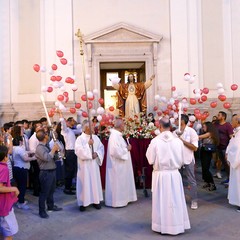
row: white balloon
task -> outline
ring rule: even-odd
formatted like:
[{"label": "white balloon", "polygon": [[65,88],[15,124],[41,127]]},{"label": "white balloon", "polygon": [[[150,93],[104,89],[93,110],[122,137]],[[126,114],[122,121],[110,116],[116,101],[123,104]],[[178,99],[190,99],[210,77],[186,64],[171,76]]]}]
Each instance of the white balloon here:
[{"label": "white balloon", "polygon": [[196,93],[195,95],[195,99],[196,97],[197,99],[201,97],[201,94],[200,93]]},{"label": "white balloon", "polygon": [[93,93],[91,91],[87,91],[87,97],[89,98],[93,98]]},{"label": "white balloon", "polygon": [[195,77],[193,75],[191,78],[190,76],[189,82],[190,84],[194,83],[195,79]]},{"label": "white balloon", "polygon": [[186,74],[185,76],[184,74],[184,79],[185,81],[189,81],[191,77],[190,74]]},{"label": "white balloon", "polygon": [[182,103],[187,103],[187,99],[185,97],[183,100],[182,98]]},{"label": "white balloon", "polygon": [[90,80],[91,77],[90,74],[86,74],[85,77],[86,80]]},{"label": "white balloon", "polygon": [[218,88],[223,88],[223,84],[221,83],[217,83],[217,88],[220,89]]},{"label": "white balloon", "polygon": [[63,87],[60,87],[60,89],[62,92],[66,91],[66,90],[65,86],[61,86]]},{"label": "white balloon", "polygon": [[96,110],[95,109],[91,109],[91,115],[95,115],[96,114]]},{"label": "white balloon", "polygon": [[175,100],[172,98],[170,98],[169,102],[172,106],[174,104]]},{"label": "white balloon", "polygon": [[54,82],[53,85],[54,88],[59,88],[59,83],[58,82]]},{"label": "white balloon", "polygon": [[161,100],[160,95],[155,95],[154,99],[155,97],[155,100],[160,101]]},{"label": "white balloon", "polygon": [[72,84],[71,88],[72,88],[73,91],[77,91],[78,88],[76,84]]},{"label": "white balloon", "polygon": [[225,92],[226,91],[222,88],[220,88],[217,90],[218,94],[221,94]]},{"label": "white balloon", "polygon": [[59,109],[62,111],[66,111],[66,107],[61,103],[59,105]]},{"label": "white balloon", "polygon": [[201,90],[199,89],[195,89],[195,93],[201,93]]},{"label": "white balloon", "polygon": [[189,121],[194,122],[196,119],[197,118],[193,115],[192,114],[189,118]]},{"label": "white balloon", "polygon": [[167,98],[164,96],[163,96],[160,98],[162,102],[166,103],[167,102]]},{"label": "white balloon", "polygon": [[49,72],[49,75],[53,75],[54,73],[55,72],[51,69]]},{"label": "white balloon", "polygon": [[55,105],[57,108],[60,104],[60,102],[58,101],[57,102],[56,100]]},{"label": "white balloon", "polygon": [[93,89],[93,93],[94,95],[98,95],[98,89]]},{"label": "white balloon", "polygon": [[41,72],[46,72],[46,67],[45,66],[41,66],[40,69]]},{"label": "white balloon", "polygon": [[158,129],[157,128],[154,132],[156,136],[160,134],[160,130]]},{"label": "white balloon", "polygon": [[99,107],[97,110],[97,114],[103,114],[105,111],[103,107]]},{"label": "white balloon", "polygon": [[174,92],[173,91],[172,97],[175,99],[178,97],[178,93]]},{"label": "white balloon", "polygon": [[42,92],[47,92],[48,87],[46,86],[42,86],[41,89]]},{"label": "white balloon", "polygon": [[100,115],[99,116],[98,114],[97,119],[99,122],[102,120],[102,116]]}]

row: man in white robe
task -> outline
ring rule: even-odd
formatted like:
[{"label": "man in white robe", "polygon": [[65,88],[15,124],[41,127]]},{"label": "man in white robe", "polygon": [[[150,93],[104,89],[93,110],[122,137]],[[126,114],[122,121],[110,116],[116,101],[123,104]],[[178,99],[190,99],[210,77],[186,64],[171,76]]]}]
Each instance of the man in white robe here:
[{"label": "man in white robe", "polygon": [[124,129],[124,123],[122,119],[116,119],[115,122],[114,127],[111,131],[108,143],[107,157],[106,168],[106,175],[105,198],[105,205],[113,207],[124,207],[130,202],[136,201],[137,197],[135,184],[132,165],[131,157],[130,153],[131,145],[126,143],[126,142],[122,136],[122,132]]},{"label": "man in white robe", "polygon": [[[103,197],[99,166],[101,166],[103,161],[104,155],[104,147],[97,135],[92,134],[92,139],[90,139],[90,132],[89,123],[87,120],[82,123],[83,133],[78,137],[75,143],[75,153],[78,158],[78,166],[77,177],[76,192],[79,209],[81,211],[85,211],[87,206],[91,204],[97,209],[101,209],[100,201],[102,201]],[[91,130],[93,134],[94,130],[91,122]]]},{"label": "man in white robe", "polygon": [[230,141],[226,150],[226,153],[227,159],[230,164],[230,175],[229,180],[228,197],[229,203],[232,205],[238,206],[237,211],[240,212],[240,115],[233,115],[232,120],[232,127],[234,128],[234,132],[233,136],[230,140]]},{"label": "man in white robe", "polygon": [[190,225],[184,192],[181,174],[180,175],[179,170],[184,164],[184,159],[183,155],[184,151],[184,147],[182,141],[172,133],[170,131],[170,123],[169,119],[164,117],[159,122],[160,134],[152,140],[147,150],[146,154],[149,164],[153,165],[152,182],[152,230],[164,234],[176,235],[185,231],[185,229],[190,229]]}]

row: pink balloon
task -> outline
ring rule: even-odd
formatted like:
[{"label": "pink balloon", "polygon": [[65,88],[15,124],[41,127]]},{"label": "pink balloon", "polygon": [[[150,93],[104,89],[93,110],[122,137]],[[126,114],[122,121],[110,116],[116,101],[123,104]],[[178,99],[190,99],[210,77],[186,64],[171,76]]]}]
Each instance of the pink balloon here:
[{"label": "pink balloon", "polygon": [[62,77],[60,76],[56,76],[56,81],[61,81],[62,79]]},{"label": "pink balloon", "polygon": [[110,111],[114,111],[115,110],[113,106],[110,106],[109,109]]},{"label": "pink balloon", "polygon": [[86,112],[82,112],[82,116],[84,117],[88,117],[88,113]]},{"label": "pink balloon", "polygon": [[85,94],[81,96],[82,101],[86,101],[87,99],[86,100],[86,95]]},{"label": "pink balloon", "polygon": [[58,68],[56,64],[52,64],[51,68],[53,69],[51,70],[57,70],[57,68]]},{"label": "pink balloon", "polygon": [[209,93],[209,89],[207,88],[203,88],[202,92],[205,94],[208,94]]},{"label": "pink balloon", "polygon": [[92,102],[88,102],[88,107],[90,110],[93,106]]},{"label": "pink balloon", "polygon": [[214,108],[217,106],[217,102],[215,101],[214,101],[210,103],[210,105],[213,109]]},{"label": "pink balloon", "polygon": [[41,67],[37,64],[33,64],[35,65],[33,67],[34,71],[39,72],[40,68]]},{"label": "pink balloon", "polygon": [[81,103],[76,103],[75,106],[75,108],[80,109],[81,107]]},{"label": "pink balloon", "polygon": [[69,109],[70,113],[74,114],[75,112],[76,114],[76,109],[75,108],[71,108]]},{"label": "pink balloon", "polygon": [[201,96],[202,103],[203,101],[204,103],[207,99],[207,96],[205,95]]},{"label": "pink balloon", "polygon": [[53,91],[53,88],[52,87],[48,87],[47,92],[49,92],[49,93]]},{"label": "pink balloon", "polygon": [[224,108],[227,109],[231,108],[231,103],[227,102],[226,101],[223,105]]},{"label": "pink balloon", "polygon": [[64,95],[58,95],[57,99],[59,100],[57,101],[63,101],[64,99]]},{"label": "pink balloon", "polygon": [[176,87],[174,86],[172,86],[171,91],[176,91]]},{"label": "pink balloon", "polygon": [[68,95],[68,92],[63,92],[63,95],[66,97],[68,97],[69,93]]},{"label": "pink balloon", "polygon": [[158,110],[158,107],[156,106],[154,106],[153,110],[156,111]]},{"label": "pink balloon", "polygon": [[102,105],[104,104],[104,99],[103,98],[99,98],[98,102]]},{"label": "pink balloon", "polygon": [[218,99],[221,101],[225,101],[226,100],[226,96],[222,94],[218,96]]},{"label": "pink balloon", "polygon": [[56,76],[51,76],[50,79],[52,81],[56,81]]},{"label": "pink balloon", "polygon": [[190,98],[190,104],[195,105],[197,101],[196,100],[195,98]]}]

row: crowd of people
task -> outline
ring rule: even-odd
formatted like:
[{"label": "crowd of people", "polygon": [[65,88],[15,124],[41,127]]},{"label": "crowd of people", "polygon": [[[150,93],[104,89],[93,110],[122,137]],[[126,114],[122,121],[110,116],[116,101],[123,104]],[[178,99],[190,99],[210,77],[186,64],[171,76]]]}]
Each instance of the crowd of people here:
[{"label": "crowd of people", "polygon": [[[115,118],[113,127],[110,132],[108,147],[106,152],[100,138],[97,134],[100,126],[94,117],[92,121],[84,120],[79,126],[73,117],[65,119],[59,110],[59,122],[49,128],[47,118],[42,118],[38,121],[28,122],[27,120],[5,123],[1,129],[0,140],[0,225],[3,236],[10,239],[18,230],[17,222],[14,214],[13,205],[20,209],[25,210],[29,208],[25,196],[27,186],[31,189],[34,196],[39,197],[39,217],[44,218],[49,218],[48,211],[59,211],[63,209],[54,204],[54,190],[59,183],[64,185],[63,194],[76,195],[79,211],[83,212],[91,205],[98,210],[101,209],[101,203],[104,199],[105,205],[113,208],[126,206],[130,202],[138,201],[131,158],[131,151],[132,147],[122,134],[124,130],[124,122],[122,118]],[[195,175],[195,161],[199,158],[202,168],[203,188],[209,191],[216,191],[217,187],[213,177],[222,178],[221,171],[225,171],[226,178],[221,183],[229,188],[228,195],[229,203],[238,207],[240,213],[239,168],[240,159],[238,147],[240,143],[240,115],[233,115],[231,124],[226,121],[228,115],[221,110],[210,122],[197,123],[196,118],[185,114],[181,114],[181,121],[176,120],[173,124],[168,117],[163,117],[159,120],[153,117],[154,123],[158,122],[160,133],[151,142],[146,153],[149,164],[153,165],[152,182],[152,231],[175,235],[181,233],[190,228],[190,225],[181,174],[185,174],[191,199],[190,208],[194,210],[198,209],[197,181]],[[106,183],[104,187],[101,183],[100,169],[106,153]],[[215,175],[210,171],[212,164],[216,169]],[[106,191],[103,198],[103,187]]]}]

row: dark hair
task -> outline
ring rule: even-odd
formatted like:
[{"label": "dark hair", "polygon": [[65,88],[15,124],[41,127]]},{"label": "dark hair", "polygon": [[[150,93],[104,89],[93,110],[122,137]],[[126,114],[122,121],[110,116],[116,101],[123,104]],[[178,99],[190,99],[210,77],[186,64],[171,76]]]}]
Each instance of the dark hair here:
[{"label": "dark hair", "polygon": [[209,132],[212,139],[213,139],[213,143],[217,146],[219,145],[219,135],[218,131],[212,122],[206,121],[208,122],[203,123],[203,125],[206,125],[206,132]]},{"label": "dark hair", "polygon": [[39,121],[40,123],[48,121],[47,120],[47,118],[46,117],[42,117]]},{"label": "dark hair", "polygon": [[27,119],[23,119],[22,121],[23,125],[25,123],[29,124],[29,121]]},{"label": "dark hair", "polygon": [[7,158],[8,155],[8,148],[4,145],[0,145],[0,162],[4,160],[6,156]]},{"label": "dark hair", "polygon": [[22,136],[18,136],[12,139],[14,140],[12,142],[14,147],[15,146],[19,146],[20,144],[23,140]]},{"label": "dark hair", "polygon": [[219,113],[223,116],[226,121],[227,118],[227,116],[226,112],[222,111],[219,111]]},{"label": "dark hair", "polygon": [[16,125],[14,126],[13,127],[11,133],[12,137],[15,138],[20,137],[22,135],[22,131],[20,126]]},{"label": "dark hair", "polygon": [[134,74],[130,73],[128,76],[127,82],[130,83],[129,75],[132,75],[133,77],[133,82],[135,82],[135,78]]},{"label": "dark hair", "polygon": [[74,118],[73,117],[69,117],[67,120],[68,122],[74,120]]},{"label": "dark hair", "polygon": [[5,123],[3,126],[5,132],[10,129],[13,125],[9,123]]},{"label": "dark hair", "polygon": [[181,114],[181,120],[183,120],[185,124],[187,124],[189,120],[189,119],[188,115],[184,114]]},{"label": "dark hair", "polygon": [[38,130],[36,133],[36,137],[40,142],[44,140],[46,133],[45,131],[41,129],[42,130]]}]

